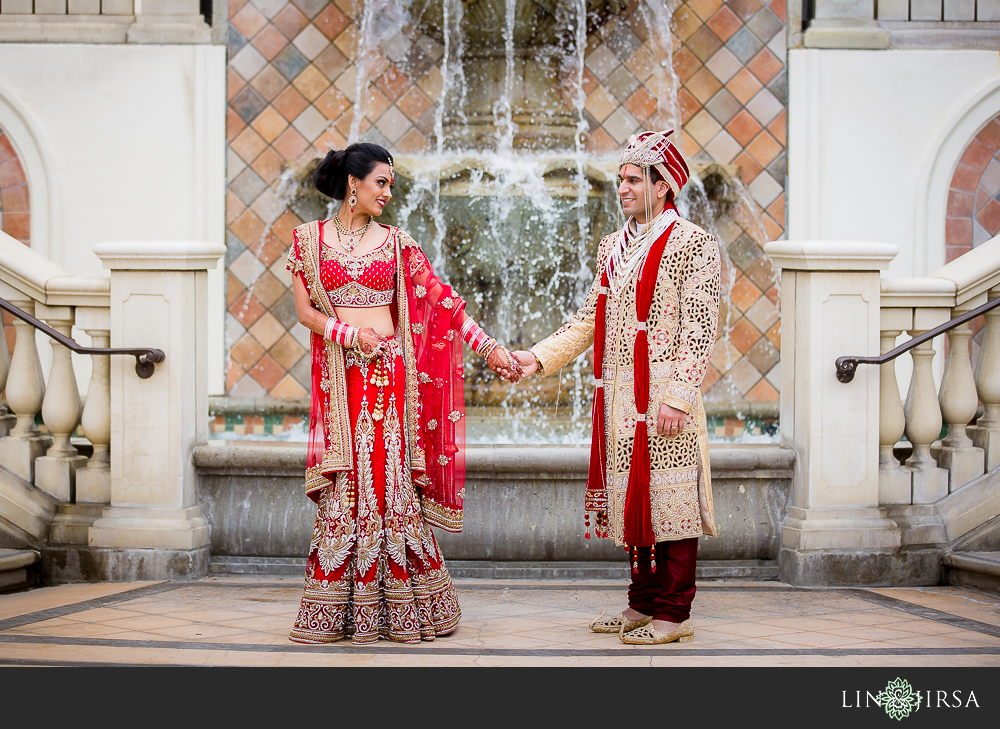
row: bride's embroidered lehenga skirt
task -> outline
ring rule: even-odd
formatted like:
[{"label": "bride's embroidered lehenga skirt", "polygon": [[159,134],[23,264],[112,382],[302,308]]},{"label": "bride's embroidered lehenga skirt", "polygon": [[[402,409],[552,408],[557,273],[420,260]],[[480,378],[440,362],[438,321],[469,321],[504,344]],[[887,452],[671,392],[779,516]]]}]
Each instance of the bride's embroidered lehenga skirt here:
[{"label": "bride's embroidered lehenga skirt", "polygon": [[381,636],[397,642],[417,642],[453,632],[461,615],[455,590],[430,526],[424,520],[406,457],[404,435],[405,384],[402,351],[396,339],[390,339],[387,353],[369,363],[361,363],[352,352],[347,355],[348,406],[353,430],[354,470],[337,474],[336,482],[322,490],[306,568],[304,593],[290,639],[307,643],[334,642],[352,634],[354,644],[374,643]]}]

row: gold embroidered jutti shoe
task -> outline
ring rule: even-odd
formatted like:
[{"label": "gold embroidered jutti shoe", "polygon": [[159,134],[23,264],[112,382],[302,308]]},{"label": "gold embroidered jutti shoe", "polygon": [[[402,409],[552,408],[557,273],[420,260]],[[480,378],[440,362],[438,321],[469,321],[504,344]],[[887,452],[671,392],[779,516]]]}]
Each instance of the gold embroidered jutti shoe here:
[{"label": "gold embroidered jutti shoe", "polygon": [[607,612],[603,612],[600,616],[590,623],[591,630],[598,633],[616,633],[621,634],[623,630],[628,631],[647,624],[652,620],[651,616],[644,617],[639,620],[630,620],[624,617],[623,613],[610,617],[605,617]]},{"label": "gold embroidered jutti shoe", "polygon": [[641,645],[655,645],[673,642],[688,642],[694,640],[694,628],[689,620],[684,620],[679,626],[667,633],[658,631],[650,625],[646,624],[628,632],[623,631],[620,635],[620,639],[623,643]]}]

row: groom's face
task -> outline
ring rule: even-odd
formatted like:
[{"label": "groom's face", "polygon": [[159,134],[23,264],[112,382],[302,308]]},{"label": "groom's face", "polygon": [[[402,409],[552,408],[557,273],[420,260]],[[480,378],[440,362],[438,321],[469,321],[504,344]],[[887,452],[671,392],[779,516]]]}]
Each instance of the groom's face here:
[{"label": "groom's face", "polygon": [[645,197],[646,193],[642,168],[633,164],[625,164],[619,171],[619,180],[618,193],[625,216],[644,217],[646,206]]}]

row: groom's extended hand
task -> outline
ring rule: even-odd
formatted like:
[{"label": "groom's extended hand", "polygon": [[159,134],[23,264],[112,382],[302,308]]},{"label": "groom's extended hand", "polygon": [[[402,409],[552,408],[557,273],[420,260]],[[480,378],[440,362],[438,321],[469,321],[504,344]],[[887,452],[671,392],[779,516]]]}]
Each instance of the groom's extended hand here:
[{"label": "groom's extended hand", "polygon": [[531,352],[522,350],[517,351],[511,352],[520,364],[523,371],[523,377],[527,377],[533,374],[537,371],[538,365],[537,361]]}]

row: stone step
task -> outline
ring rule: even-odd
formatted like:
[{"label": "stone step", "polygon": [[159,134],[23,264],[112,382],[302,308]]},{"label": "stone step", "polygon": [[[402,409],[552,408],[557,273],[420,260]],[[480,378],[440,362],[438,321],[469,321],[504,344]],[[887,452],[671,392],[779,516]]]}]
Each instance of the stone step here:
[{"label": "stone step", "polygon": [[10,549],[0,549],[0,592],[8,591],[32,586],[36,583],[40,558],[39,553],[32,550]]},{"label": "stone step", "polygon": [[943,557],[945,568],[945,580],[948,584],[972,587],[1000,594],[1000,552],[955,552],[947,554]]},{"label": "stone step", "polygon": [[[629,580],[629,569],[625,562],[592,561],[560,561],[546,562],[446,560],[446,566],[454,579],[562,579]],[[209,570],[211,574],[263,574],[298,577],[304,574],[306,558],[254,557],[212,555]],[[698,579],[733,579],[778,580],[778,567],[774,560],[703,560],[697,566]]]}]

